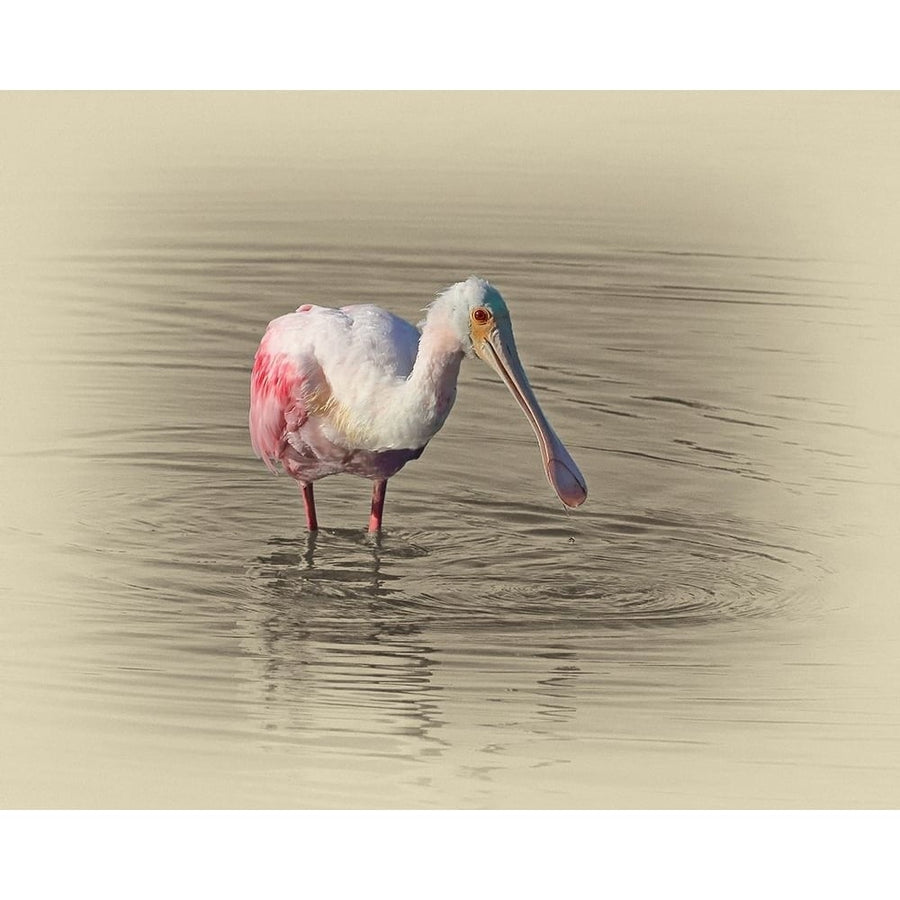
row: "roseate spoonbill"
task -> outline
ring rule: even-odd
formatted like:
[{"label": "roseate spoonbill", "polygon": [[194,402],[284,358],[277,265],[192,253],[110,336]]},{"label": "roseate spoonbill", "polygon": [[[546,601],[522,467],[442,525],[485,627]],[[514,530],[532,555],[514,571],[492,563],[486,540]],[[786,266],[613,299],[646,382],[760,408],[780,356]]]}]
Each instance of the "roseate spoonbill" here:
[{"label": "roseate spoonbill", "polygon": [[256,353],[251,380],[249,426],[254,451],[274,473],[276,459],[300,485],[309,531],[318,529],[312,483],[328,475],[348,472],[374,481],[369,532],[380,531],[387,481],[409,461],[417,458],[444,423],[454,403],[459,367],[464,356],[478,355],[498,373],[527,416],[537,438],[547,478],[566,507],[578,507],[586,498],[586,485],[580,471],[540,409],[518,357],[507,307],[498,290],[486,281],[474,276],[447,289],[429,306],[420,330],[401,318],[370,304],[331,309],[307,304],[270,322]]}]

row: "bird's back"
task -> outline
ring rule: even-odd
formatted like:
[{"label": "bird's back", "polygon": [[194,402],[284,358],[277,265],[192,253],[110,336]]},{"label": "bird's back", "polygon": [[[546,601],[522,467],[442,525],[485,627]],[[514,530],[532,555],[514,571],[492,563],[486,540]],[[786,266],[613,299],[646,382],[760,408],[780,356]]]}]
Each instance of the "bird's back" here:
[{"label": "bird's back", "polygon": [[346,306],[339,311],[349,319],[351,351],[355,359],[379,370],[382,374],[405,378],[410,374],[415,363],[420,335],[419,330],[407,321],[379,307],[372,305]]}]

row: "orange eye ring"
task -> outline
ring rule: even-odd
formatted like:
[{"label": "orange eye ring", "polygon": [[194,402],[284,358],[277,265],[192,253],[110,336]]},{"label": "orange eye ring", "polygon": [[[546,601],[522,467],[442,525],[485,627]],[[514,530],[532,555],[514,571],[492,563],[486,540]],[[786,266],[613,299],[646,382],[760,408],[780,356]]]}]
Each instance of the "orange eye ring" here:
[{"label": "orange eye ring", "polygon": [[472,311],[472,317],[473,321],[479,324],[483,324],[489,321],[491,317],[490,311],[483,307],[478,307]]}]

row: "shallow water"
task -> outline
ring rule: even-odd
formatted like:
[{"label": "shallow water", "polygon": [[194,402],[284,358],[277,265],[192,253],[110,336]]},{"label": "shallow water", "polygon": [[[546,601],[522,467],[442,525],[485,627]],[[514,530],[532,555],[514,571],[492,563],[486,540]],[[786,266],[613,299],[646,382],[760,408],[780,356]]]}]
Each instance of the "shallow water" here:
[{"label": "shallow water", "polygon": [[[0,803],[16,807],[674,807],[895,806],[900,802],[897,559],[900,442],[896,236],[900,234],[899,103],[893,95],[279,95],[85,96],[6,95],[3,176],[3,452]],[[321,533],[307,537],[296,487],[253,458],[246,429],[249,365],[266,322],[302,303],[376,302],[414,321],[437,290],[476,271],[507,297],[523,361],[546,413],[584,471],[590,498],[574,513],[562,509],[545,481],[529,424],[494,375],[477,360],[464,364],[456,409],[424,455],[390,482],[383,536],[367,537],[368,482],[336,477],[316,485]]]}]

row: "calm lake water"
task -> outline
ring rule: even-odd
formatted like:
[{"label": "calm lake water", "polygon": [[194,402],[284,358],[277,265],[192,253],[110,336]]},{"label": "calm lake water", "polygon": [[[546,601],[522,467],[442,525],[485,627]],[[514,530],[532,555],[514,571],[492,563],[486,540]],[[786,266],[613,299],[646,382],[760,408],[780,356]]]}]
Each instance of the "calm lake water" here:
[{"label": "calm lake water", "polygon": [[[7,807],[893,807],[900,804],[900,448],[898,275],[900,103],[896,95],[96,95],[2,96],[2,446],[0,450],[0,685],[0,804]],[[308,538],[294,482],[270,475],[252,453],[246,426],[250,364],[267,321],[304,303],[375,302],[415,322],[438,290],[474,272],[491,280],[508,300],[523,361],[545,411],[587,477],[589,500],[578,511],[563,510],[545,479],[529,424],[497,378],[478,360],[464,363],[456,409],[424,455],[390,482],[382,539],[366,536],[370,483],[340,476],[316,485],[321,533]]]}]

